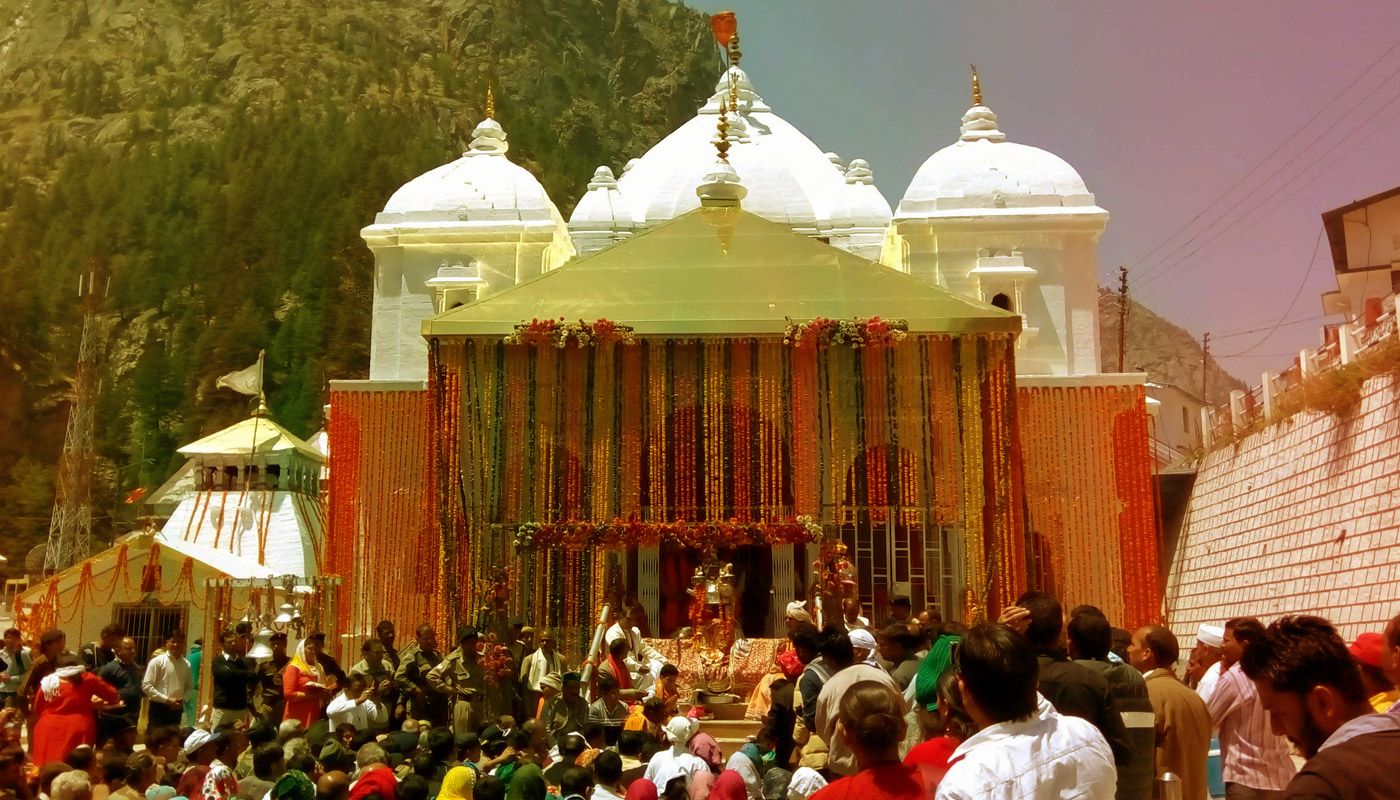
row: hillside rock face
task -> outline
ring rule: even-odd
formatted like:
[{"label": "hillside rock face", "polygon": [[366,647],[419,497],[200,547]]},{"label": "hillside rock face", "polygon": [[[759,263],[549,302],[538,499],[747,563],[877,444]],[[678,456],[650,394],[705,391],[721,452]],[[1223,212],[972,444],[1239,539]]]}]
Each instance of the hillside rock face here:
[{"label": "hillside rock face", "polygon": [[[1174,384],[1195,395],[1200,396],[1202,381],[1202,350],[1200,342],[1187,331],[1130,298],[1126,342],[1125,370],[1129,372],[1146,372],[1151,382]],[[1118,296],[1107,289],[1101,287],[1099,309],[1101,366],[1105,372],[1117,371],[1120,322]],[[1230,391],[1248,389],[1245,383],[1229,373],[1212,358],[1207,363],[1206,400],[1213,404],[1228,403]]]},{"label": "hillside rock face", "polygon": [[537,175],[566,215],[598,163],[619,168],[690,117],[707,96],[723,63],[702,13],[664,0],[181,0],[0,0],[0,423],[0,469],[0,550],[14,562],[47,528],[30,507],[58,457],[81,321],[77,278],[97,256],[110,287],[102,312],[102,377],[97,409],[100,474],[116,476],[93,488],[98,516],[133,514],[117,501],[136,486],[157,487],[177,464],[173,448],[248,413],[243,398],[212,388],[218,374],[247,365],[266,348],[269,403],[278,419],[303,436],[319,429],[326,380],[365,376],[372,258],[357,235],[396,187],[461,152],[492,85],[499,118],[511,134],[511,157]]}]

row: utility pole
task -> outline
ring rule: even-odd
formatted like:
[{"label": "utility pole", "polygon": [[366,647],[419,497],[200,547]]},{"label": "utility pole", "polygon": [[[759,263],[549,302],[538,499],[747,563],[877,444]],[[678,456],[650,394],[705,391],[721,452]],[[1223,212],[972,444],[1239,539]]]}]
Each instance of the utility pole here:
[{"label": "utility pole", "polygon": [[1120,266],[1119,270],[1120,278],[1119,304],[1120,310],[1118,352],[1118,371],[1121,375],[1125,370],[1126,352],[1126,328],[1129,314],[1128,297],[1128,272],[1126,266]]},{"label": "utility pole", "polygon": [[1202,347],[1201,374],[1201,398],[1202,402],[1207,402],[1206,397],[1208,375],[1207,370],[1207,366],[1209,358],[1209,343],[1210,335],[1207,331],[1203,336]]},{"label": "utility pole", "polygon": [[73,388],[73,397],[60,461],[58,489],[45,550],[44,573],[51,574],[65,569],[89,556],[92,521],[91,489],[94,460],[93,428],[96,384],[98,312],[106,295],[106,283],[100,257],[93,255],[87,272],[79,279],[79,296],[84,302],[84,316]]}]

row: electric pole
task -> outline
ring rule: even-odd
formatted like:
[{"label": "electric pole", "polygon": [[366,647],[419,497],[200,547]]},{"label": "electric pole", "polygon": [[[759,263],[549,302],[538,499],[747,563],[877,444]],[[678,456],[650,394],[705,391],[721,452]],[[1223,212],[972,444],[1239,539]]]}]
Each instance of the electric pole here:
[{"label": "electric pole", "polygon": [[1208,402],[1206,398],[1208,375],[1207,368],[1209,357],[1209,341],[1210,335],[1207,331],[1203,336],[1202,346],[1201,377],[1201,398],[1202,402]]},{"label": "electric pole", "polygon": [[1129,314],[1128,299],[1128,272],[1126,267],[1120,266],[1119,270],[1120,278],[1120,285],[1119,300],[1120,310],[1118,352],[1118,373],[1122,374],[1125,370],[1126,350],[1126,328]]},{"label": "electric pole", "polygon": [[91,491],[94,450],[93,432],[96,385],[98,313],[107,291],[100,257],[93,255],[87,272],[79,279],[79,296],[84,302],[84,316],[73,388],[73,398],[60,460],[58,488],[45,551],[44,573],[51,574],[65,569],[89,556],[92,521]]}]

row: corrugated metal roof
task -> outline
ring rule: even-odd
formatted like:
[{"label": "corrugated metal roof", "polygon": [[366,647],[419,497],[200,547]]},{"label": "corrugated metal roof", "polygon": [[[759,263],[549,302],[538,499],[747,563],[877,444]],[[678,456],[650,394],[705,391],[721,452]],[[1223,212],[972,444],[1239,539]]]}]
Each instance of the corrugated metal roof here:
[{"label": "corrugated metal roof", "polygon": [[188,455],[265,455],[294,450],[317,463],[322,463],[325,459],[319,450],[288,431],[266,416],[256,415],[178,449],[179,454]]},{"label": "corrugated metal roof", "polygon": [[912,333],[1019,332],[1022,323],[1019,315],[965,298],[898,270],[877,264],[736,208],[702,207],[607,249],[482,300],[423,321],[424,336],[504,335],[531,319],[608,320],[632,327],[638,335],[713,335],[782,334],[789,319],[804,321],[819,317],[842,319],[878,317],[905,321]]}]

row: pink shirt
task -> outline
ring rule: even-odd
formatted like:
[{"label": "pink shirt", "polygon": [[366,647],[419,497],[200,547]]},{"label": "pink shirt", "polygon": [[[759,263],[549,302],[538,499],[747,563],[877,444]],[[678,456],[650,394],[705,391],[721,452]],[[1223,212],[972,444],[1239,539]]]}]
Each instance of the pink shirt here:
[{"label": "pink shirt", "polygon": [[1219,727],[1219,740],[1223,763],[1223,779],[1226,784],[1236,784],[1253,789],[1271,791],[1284,789],[1296,771],[1285,739],[1273,734],[1268,712],[1263,709],[1253,682],[1246,677],[1237,663],[1223,673],[1207,703],[1213,725]]}]

